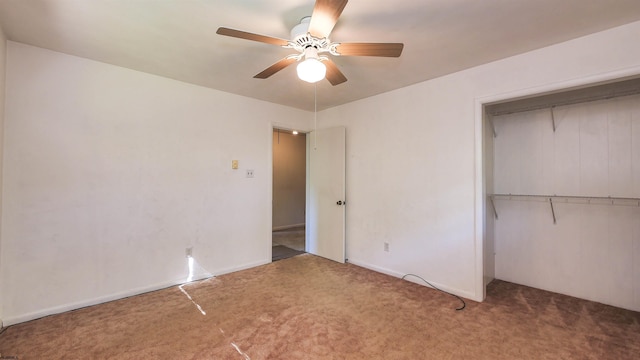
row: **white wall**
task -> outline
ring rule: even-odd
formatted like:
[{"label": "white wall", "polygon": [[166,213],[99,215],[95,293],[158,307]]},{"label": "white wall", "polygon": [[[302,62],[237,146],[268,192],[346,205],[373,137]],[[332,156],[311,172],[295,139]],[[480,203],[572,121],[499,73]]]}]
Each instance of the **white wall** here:
[{"label": "white wall", "polygon": [[280,229],[305,224],[306,171],[306,134],[293,135],[290,131],[274,130],[273,137],[273,218],[273,229]]},{"label": "white wall", "polygon": [[[309,117],[309,113],[17,43],[8,42],[5,136],[4,189],[2,240],[2,300],[7,324],[184,281],[188,275],[185,248],[192,245],[195,259],[205,272],[216,274],[270,262],[271,208],[271,141],[273,125],[291,128],[299,127],[296,121]],[[254,169],[255,178],[245,178],[245,169]],[[232,159],[239,160],[240,170],[231,170]]]},{"label": "white wall", "polygon": [[[324,111],[319,116],[319,126],[344,125],[347,129],[347,257],[351,262],[396,275],[415,273],[448,290],[478,300],[483,299],[483,250],[482,245],[483,215],[481,178],[482,142],[481,113],[478,109],[478,101],[486,98],[509,97],[566,82],[587,81],[593,77],[630,68],[640,74],[640,21],[620,27],[488,64]],[[383,242],[390,242],[390,252],[383,252]]]},{"label": "white wall", "polygon": [[[497,252],[495,269],[497,278],[629,309],[640,311],[640,201],[611,201],[571,199],[568,204],[559,199],[553,206],[558,224],[554,225],[549,202],[542,199],[536,202],[507,200],[495,201],[500,217],[495,223]],[[557,107],[554,111],[557,129],[553,131],[550,110],[546,109],[495,117],[493,121],[499,134],[495,139],[495,191],[504,194],[549,194],[554,195],[635,198],[640,198],[640,94],[608,100]]]},{"label": "white wall", "polygon": [[[1,23],[0,25],[0,234],[2,225],[1,221],[2,205],[2,172],[3,166],[2,162],[3,156],[3,141],[4,137],[3,133],[4,129],[5,89],[6,59],[6,38],[3,32]],[[2,273],[2,237],[0,236],[0,328],[3,323],[3,299],[1,294],[4,292],[1,273]]]}]

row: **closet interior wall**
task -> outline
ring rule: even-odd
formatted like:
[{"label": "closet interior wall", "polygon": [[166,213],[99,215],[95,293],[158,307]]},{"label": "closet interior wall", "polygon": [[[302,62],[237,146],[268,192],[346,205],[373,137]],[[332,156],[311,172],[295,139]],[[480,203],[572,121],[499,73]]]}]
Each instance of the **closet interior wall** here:
[{"label": "closet interior wall", "polygon": [[[640,94],[625,95],[583,102],[568,102],[564,105],[537,106],[531,110],[497,114],[487,116],[487,128],[495,129],[492,155],[488,149],[485,158],[486,181],[487,205],[485,245],[494,248],[495,278],[629,309],[640,312]],[[492,275],[485,265],[485,276]]]}]

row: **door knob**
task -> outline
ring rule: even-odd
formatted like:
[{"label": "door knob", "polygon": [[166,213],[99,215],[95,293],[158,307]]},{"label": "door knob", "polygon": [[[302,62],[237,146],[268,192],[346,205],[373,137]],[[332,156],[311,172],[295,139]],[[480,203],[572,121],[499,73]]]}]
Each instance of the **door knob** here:
[{"label": "door knob", "polygon": [[347,202],[344,202],[340,200],[337,202],[337,205],[342,205],[346,203]]}]

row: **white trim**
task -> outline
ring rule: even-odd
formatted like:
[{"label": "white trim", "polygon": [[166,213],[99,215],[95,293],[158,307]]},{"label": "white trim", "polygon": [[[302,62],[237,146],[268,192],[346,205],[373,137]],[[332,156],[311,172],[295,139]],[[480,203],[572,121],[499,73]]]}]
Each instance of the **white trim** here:
[{"label": "white trim", "polygon": [[267,169],[267,192],[268,200],[271,206],[268,206],[267,213],[267,220],[265,232],[265,238],[264,249],[267,259],[272,260],[272,251],[273,239],[272,237],[273,227],[273,159],[274,155],[273,134],[276,125],[272,122],[269,122],[268,127],[268,140]]},{"label": "white trim", "polygon": [[484,189],[484,182],[483,159],[484,155],[483,148],[483,135],[484,137],[483,122],[484,118],[483,113],[483,109],[484,103],[476,98],[475,103],[474,117],[475,115],[474,127],[475,135],[474,133],[475,143],[474,149],[475,155],[475,162],[474,183],[475,187],[474,206],[475,209],[474,220],[475,272],[474,284],[475,292],[473,299],[480,302],[484,301],[486,294],[486,288],[484,285],[484,211],[483,203]]},{"label": "white trim", "polygon": [[[4,326],[12,325],[48,316],[104,303],[142,294],[180,285],[186,283],[184,279],[160,283],[150,286],[142,287],[96,298],[72,303],[45,309],[8,318],[4,320]],[[220,270],[215,273],[217,275],[225,274],[267,264],[271,262],[270,258],[268,261],[262,261],[244,264],[236,267],[232,267]],[[201,275],[193,279],[192,282],[210,278],[210,275]]]},{"label": "white trim", "polygon": [[[306,136],[305,153],[305,252],[310,253],[309,240],[311,238],[310,234],[310,226],[306,226],[307,224],[311,224],[310,209],[310,178],[310,160],[311,140],[311,136]],[[311,134],[311,132],[308,133]]]},{"label": "white trim", "polygon": [[214,273],[214,276],[217,276],[226,274],[239,271],[248,269],[272,263],[270,255],[267,260],[261,260],[256,262],[248,263],[241,265],[219,270]]},{"label": "white trim", "polygon": [[631,78],[640,75],[640,65],[617,70],[538,86],[502,93],[485,96],[476,98],[474,106],[475,118],[474,124],[475,136],[475,170],[474,174],[475,190],[474,202],[475,212],[474,217],[475,271],[475,293],[474,300],[483,301],[486,294],[486,288],[484,284],[484,256],[483,247],[484,243],[483,198],[483,183],[484,179],[483,168],[483,109],[485,104],[525,97],[530,97],[567,89],[588,86],[594,84]]},{"label": "white trim", "polygon": [[305,226],[305,223],[301,223],[297,224],[285,225],[281,226],[273,227],[273,231],[276,231],[285,230],[298,227]]},{"label": "white trim", "polygon": [[527,88],[517,90],[508,92],[484,96],[476,98],[476,103],[484,104],[542,95],[549,93],[562,91],[567,89],[591,86],[600,83],[610,82],[632,78],[640,75],[640,66],[634,66],[629,68],[583,77]]},{"label": "white trim", "polygon": [[[161,283],[150,286],[142,287],[126,291],[100,297],[84,301],[81,301],[45,309],[16,316],[7,318],[5,321],[6,326],[33,320],[47,316],[65,312],[82,308],[108,302],[163,289],[178,285],[185,283],[184,279]],[[203,277],[194,279],[193,281],[201,280],[209,277],[205,276]]]},{"label": "white trim", "polygon": [[[401,278],[407,273],[402,273],[392,270],[367,263],[359,260],[349,259],[347,262],[351,264],[371,270],[377,272],[392,276],[397,278]],[[439,283],[433,282],[435,281],[427,280],[432,284],[439,289],[445,291],[449,293],[454,294],[467,299],[475,300],[473,292],[465,291],[459,289],[455,289]],[[423,282],[419,279],[413,277],[409,277],[404,280],[431,288],[433,287]]]}]

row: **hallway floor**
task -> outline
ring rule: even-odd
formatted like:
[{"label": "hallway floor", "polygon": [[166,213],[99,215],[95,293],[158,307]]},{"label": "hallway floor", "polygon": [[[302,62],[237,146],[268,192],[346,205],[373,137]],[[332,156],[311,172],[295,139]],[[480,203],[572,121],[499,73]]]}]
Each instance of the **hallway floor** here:
[{"label": "hallway floor", "polygon": [[305,251],[305,225],[300,226],[283,230],[273,231],[272,236],[272,246],[276,246],[280,245],[296,250],[301,251]]}]

